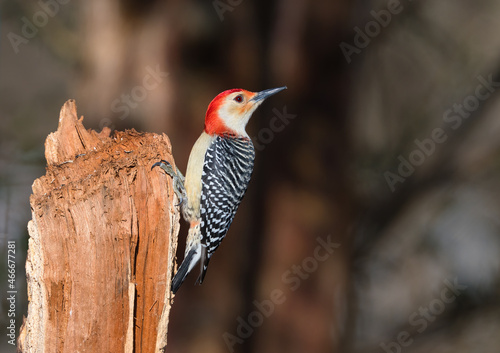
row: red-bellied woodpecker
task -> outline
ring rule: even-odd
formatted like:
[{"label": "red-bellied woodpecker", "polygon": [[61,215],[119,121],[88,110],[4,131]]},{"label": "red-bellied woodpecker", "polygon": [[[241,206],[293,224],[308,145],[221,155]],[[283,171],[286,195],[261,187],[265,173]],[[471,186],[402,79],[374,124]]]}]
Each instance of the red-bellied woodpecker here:
[{"label": "red-bellied woodpecker", "polygon": [[241,89],[233,89],[225,91],[216,96],[208,106],[205,119],[205,129],[194,145],[189,157],[185,178],[166,161],[157,162],[154,166],[159,166],[174,179],[174,189],[180,201],[183,217],[190,225],[186,242],[185,257],[173,279],[171,288],[174,294],[196,264],[200,262],[200,273],[197,282],[201,284],[204,278],[210,258],[225,236],[232,222],[239,205],[245,193],[252,174],[255,154],[253,144],[245,130],[247,124],[253,112],[268,97],[287,88],[281,87],[255,93]]}]

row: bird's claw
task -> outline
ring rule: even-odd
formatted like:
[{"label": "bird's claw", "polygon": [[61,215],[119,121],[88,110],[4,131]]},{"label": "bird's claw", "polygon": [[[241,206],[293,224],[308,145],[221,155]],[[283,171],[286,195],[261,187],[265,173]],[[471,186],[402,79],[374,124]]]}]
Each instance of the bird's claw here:
[{"label": "bird's claw", "polygon": [[174,205],[177,207],[177,206],[181,206],[184,202],[184,198],[181,194],[180,196],[178,191],[174,191],[176,194],[179,200],[180,200],[178,204]]},{"label": "bird's claw", "polygon": [[154,167],[158,166],[166,172],[166,174],[171,175],[169,176],[174,177],[176,173],[174,171],[172,166],[169,162],[165,160],[161,160],[160,162],[156,162],[151,168],[151,171]]}]

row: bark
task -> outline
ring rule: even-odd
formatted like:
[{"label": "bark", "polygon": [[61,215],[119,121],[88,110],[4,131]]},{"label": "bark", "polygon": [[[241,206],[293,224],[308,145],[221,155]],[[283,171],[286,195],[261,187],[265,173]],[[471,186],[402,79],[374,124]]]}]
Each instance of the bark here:
[{"label": "bark", "polygon": [[159,168],[151,169],[151,165],[163,158],[174,165],[168,136],[130,130],[110,135],[110,129],[105,129],[100,133],[85,129],[82,123],[83,117],[78,120],[74,101],[68,100],[62,108],[57,131],[49,135],[45,144],[45,154],[47,161],[46,175],[34,181],[31,198],[32,218],[28,225],[30,237],[26,266],[29,302],[28,315],[21,329],[17,350],[24,352],[162,352],[165,347],[171,300],[170,284],[179,228],[179,215],[172,187],[172,180]]}]

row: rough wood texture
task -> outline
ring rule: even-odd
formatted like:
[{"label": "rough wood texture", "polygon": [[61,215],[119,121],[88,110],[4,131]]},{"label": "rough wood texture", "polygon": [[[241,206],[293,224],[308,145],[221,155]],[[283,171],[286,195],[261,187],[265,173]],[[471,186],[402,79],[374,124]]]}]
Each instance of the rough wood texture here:
[{"label": "rough wood texture", "polygon": [[82,119],[77,118],[75,103],[70,99],[62,108],[57,131],[49,135],[45,145],[47,164],[46,175],[34,181],[31,199],[32,219],[28,225],[30,236],[27,263],[28,292],[29,300],[28,316],[21,330],[17,349],[23,352],[161,352],[166,343],[166,338],[171,296],[169,288],[177,243],[179,216],[170,178],[159,167],[151,170],[151,166],[160,159],[165,159],[174,164],[168,136],[132,131],[116,132],[111,138],[109,129],[99,133],[83,128]]}]

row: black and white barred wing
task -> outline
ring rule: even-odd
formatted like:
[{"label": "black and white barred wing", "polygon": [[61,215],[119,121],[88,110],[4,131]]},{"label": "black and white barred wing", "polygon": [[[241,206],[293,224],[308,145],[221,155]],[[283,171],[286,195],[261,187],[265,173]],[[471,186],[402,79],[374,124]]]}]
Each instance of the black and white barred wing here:
[{"label": "black and white barred wing", "polygon": [[252,142],[248,139],[226,138],[217,137],[206,152],[202,176],[202,187],[200,204],[202,244],[206,247],[205,259],[202,257],[202,272],[199,279],[200,283],[203,279],[209,259],[225,236],[233,220],[239,205],[245,193],[253,171],[255,153]]}]

